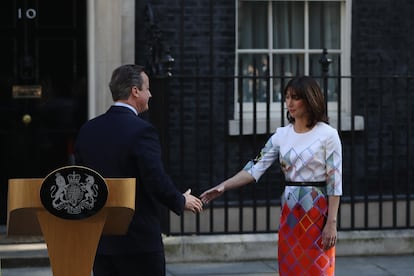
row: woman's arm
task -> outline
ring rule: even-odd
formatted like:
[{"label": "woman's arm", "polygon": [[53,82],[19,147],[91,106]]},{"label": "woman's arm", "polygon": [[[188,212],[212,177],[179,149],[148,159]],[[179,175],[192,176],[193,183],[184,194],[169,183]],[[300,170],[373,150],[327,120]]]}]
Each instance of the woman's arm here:
[{"label": "woman's arm", "polygon": [[200,200],[201,198],[202,202],[206,204],[223,194],[226,191],[238,188],[245,185],[250,183],[255,182],[255,180],[252,175],[251,175],[247,172],[243,170],[241,170],[236,174],[232,177],[231,177],[212,188],[204,192],[200,195]]}]

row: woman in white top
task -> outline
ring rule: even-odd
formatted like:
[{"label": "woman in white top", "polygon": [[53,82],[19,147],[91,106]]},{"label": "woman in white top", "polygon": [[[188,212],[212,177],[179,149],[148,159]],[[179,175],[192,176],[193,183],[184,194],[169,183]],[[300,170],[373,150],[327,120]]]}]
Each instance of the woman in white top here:
[{"label": "woman in white top", "polygon": [[290,80],[284,89],[284,94],[289,124],[284,127],[277,128],[276,132],[271,136],[256,158],[248,162],[243,169],[232,177],[203,193],[200,197],[203,202],[207,203],[221,195],[226,191],[240,187],[250,183],[256,183],[263,174],[277,159],[285,176],[286,185],[282,198],[278,246],[278,254],[279,272],[280,276],[293,275],[334,275],[335,265],[335,248],[337,236],[337,228],[336,224],[340,198],[342,194],[342,146],[337,130],[328,125],[324,97],[319,85],[312,77],[302,76]]}]

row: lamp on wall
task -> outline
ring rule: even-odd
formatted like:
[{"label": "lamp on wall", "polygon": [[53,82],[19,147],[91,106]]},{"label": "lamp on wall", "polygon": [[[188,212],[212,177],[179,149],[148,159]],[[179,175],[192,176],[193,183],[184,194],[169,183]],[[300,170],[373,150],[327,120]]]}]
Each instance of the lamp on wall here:
[{"label": "lamp on wall", "polygon": [[321,65],[322,69],[323,89],[325,99],[325,103],[326,111],[327,113],[328,107],[328,77],[329,67],[332,62],[332,59],[328,58],[327,54],[328,54],[327,50],[328,49],[324,48],[321,56],[319,60],[319,62]]},{"label": "lamp on wall", "polygon": [[172,70],[175,63],[174,59],[170,53],[170,49],[165,50],[166,48],[163,41],[162,32],[159,27],[154,21],[154,14],[151,5],[147,3],[144,10],[145,34],[147,43],[147,47],[148,53],[146,62],[146,66],[149,74],[153,76],[165,76],[169,77],[172,76]]}]

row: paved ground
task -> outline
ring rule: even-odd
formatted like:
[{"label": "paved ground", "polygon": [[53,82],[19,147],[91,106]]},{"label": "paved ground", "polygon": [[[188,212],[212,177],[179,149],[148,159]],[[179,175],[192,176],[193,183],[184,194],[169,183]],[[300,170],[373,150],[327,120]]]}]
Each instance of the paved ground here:
[{"label": "paved ground", "polygon": [[[337,257],[336,272],[336,276],[407,276],[414,275],[414,255],[403,255],[399,256],[392,255],[388,256],[375,256]],[[278,275],[277,270],[277,263],[274,261],[256,261],[252,262],[225,262],[219,263],[215,262],[211,263],[176,263],[167,265],[167,276],[227,276],[231,275],[248,276],[265,276]],[[49,267],[30,267],[28,268],[3,268],[1,276],[53,276]]]},{"label": "paved ground", "polygon": [[[394,231],[390,232],[352,232],[342,233],[343,236],[348,235],[348,239],[342,239],[342,255],[338,255],[336,259],[336,276],[409,276],[414,275],[414,257],[411,239],[406,237],[414,237],[413,233]],[[193,259],[193,262],[183,263],[172,263],[174,259],[171,255],[167,267],[167,276],[236,276],[265,276],[278,275],[277,260],[269,260],[266,256],[270,254],[263,254],[264,261],[257,261],[233,262],[237,256],[247,259],[250,257],[254,258],[262,255],[251,255],[245,254],[233,256],[241,246],[245,251],[247,247],[249,252],[263,253],[263,246],[269,243],[268,239],[262,241],[263,237],[257,235],[256,246],[246,242],[248,236],[238,237],[246,243],[236,242],[226,236],[227,246],[217,247],[217,242],[221,244],[224,240],[217,240],[213,242],[208,239],[203,241],[215,245],[205,250],[205,244],[197,238],[198,243],[192,244],[192,239],[188,238],[184,241],[180,240],[178,244],[183,243],[187,245],[186,250],[192,254],[205,254],[203,258]],[[5,235],[5,228],[0,226],[0,259],[3,259],[0,276],[52,276],[48,258],[46,245],[37,237],[10,238]],[[227,262],[199,262],[196,260],[224,260],[228,258]],[[233,255],[215,253],[217,249],[233,253]],[[176,260],[191,260],[186,258],[192,256],[182,256]],[[362,256],[349,257],[350,254],[358,254]]]}]

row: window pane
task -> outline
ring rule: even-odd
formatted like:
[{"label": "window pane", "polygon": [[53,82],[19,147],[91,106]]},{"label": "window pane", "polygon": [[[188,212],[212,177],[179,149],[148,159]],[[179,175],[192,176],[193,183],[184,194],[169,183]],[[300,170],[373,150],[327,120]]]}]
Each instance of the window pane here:
[{"label": "window pane", "polygon": [[238,44],[240,49],[259,49],[267,48],[268,41],[267,32],[267,2],[239,2],[239,14],[238,18],[239,34],[239,40]]},{"label": "window pane", "polygon": [[[339,87],[339,83],[336,77],[339,73],[338,69],[339,65],[339,54],[329,54],[328,57],[332,60],[329,66],[328,75],[331,78],[328,78],[328,90],[327,88],[328,96],[328,101],[337,101],[338,99]],[[315,76],[319,81],[322,89],[323,89],[322,84],[322,67],[319,61],[322,55],[319,54],[310,55],[310,75]]]},{"label": "window pane", "polygon": [[325,48],[332,49],[340,49],[340,6],[339,2],[309,2],[309,41],[311,49],[321,49]]},{"label": "window pane", "polygon": [[303,2],[273,2],[273,48],[280,49],[290,49],[295,48],[297,49],[304,48],[304,7]]},{"label": "window pane", "polygon": [[241,79],[243,87],[239,88],[239,93],[243,95],[243,102],[253,102],[256,96],[256,102],[266,102],[266,94],[268,79],[269,70],[268,67],[268,59],[267,55],[259,54],[244,54],[240,55],[240,59],[239,64],[242,69]]},{"label": "window pane", "polygon": [[278,54],[273,56],[273,102],[280,102],[282,98],[282,93],[284,86],[291,77],[298,75],[304,75],[304,55],[300,54]]}]

